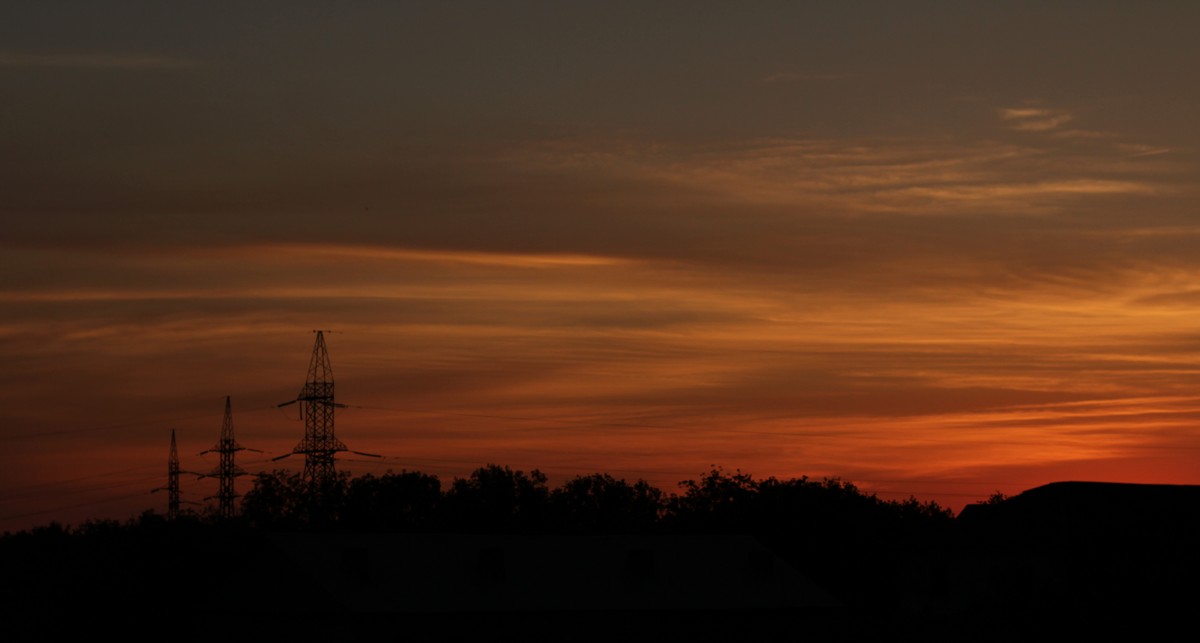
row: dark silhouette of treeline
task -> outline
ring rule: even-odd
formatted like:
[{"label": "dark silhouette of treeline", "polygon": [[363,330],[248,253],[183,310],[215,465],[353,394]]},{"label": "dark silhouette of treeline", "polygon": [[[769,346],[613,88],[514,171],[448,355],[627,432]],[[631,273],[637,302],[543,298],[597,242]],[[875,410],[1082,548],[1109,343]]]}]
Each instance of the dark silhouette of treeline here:
[{"label": "dark silhouette of treeline", "polygon": [[[489,464],[444,486],[438,477],[414,471],[338,478],[323,489],[311,487],[286,470],[257,475],[245,493],[238,518],[223,521],[202,513],[186,513],[172,522],[153,510],[127,521],[95,520],[71,528],[53,524],[0,537],[0,604],[51,629],[78,623],[65,618],[107,596],[142,610],[249,611],[277,620],[300,609],[294,598],[314,585],[305,560],[283,553],[281,534],[309,540],[313,551],[327,551],[347,569],[370,568],[379,547],[420,548],[420,543],[444,543],[474,543],[483,569],[503,582],[505,542],[557,543],[585,559],[596,537],[630,539],[628,565],[654,570],[653,548],[669,547],[676,538],[712,537],[716,547],[727,537],[751,537],[845,607],[823,625],[831,640],[1040,640],[1060,636],[1161,631],[1187,620],[1198,593],[1194,579],[1200,568],[1200,487],[1090,483],[1058,483],[970,506],[957,518],[934,502],[883,500],[839,479],[763,478],[716,468],[667,494],[642,480],[631,482],[601,473],[579,476],[553,488],[542,473]],[[731,632],[747,626],[743,610],[706,622],[705,629],[724,623]],[[522,627],[549,620],[542,614],[506,623]],[[196,639],[221,632],[196,623]],[[367,572],[346,576],[356,583],[375,583]],[[772,566],[751,556],[751,568],[768,571]],[[370,536],[385,545],[352,544]],[[779,624],[797,620],[776,610]]]},{"label": "dark silhouette of treeline", "polygon": [[856,533],[873,533],[882,537],[928,536],[951,523],[954,515],[936,503],[884,501],[838,479],[756,479],[747,474],[715,468],[700,479],[681,482],[681,494],[667,494],[643,480],[631,482],[602,473],[578,476],[552,489],[545,475],[536,469],[527,473],[496,464],[478,468],[465,478],[456,478],[444,490],[438,477],[414,471],[350,477],[343,474],[325,488],[313,489],[297,474],[285,471],[259,474],[243,498],[241,520],[260,528],[368,531],[439,531],[463,533],[640,533],[652,531],[766,533],[800,532],[819,523],[844,538]]},{"label": "dark silhouette of treeline", "polygon": [[[611,534],[664,538],[700,534],[752,534],[819,585],[851,606],[867,605],[896,590],[897,559],[934,551],[946,540],[953,525],[953,514],[933,502],[881,500],[840,479],[757,479],[746,473],[714,469],[698,479],[682,482],[678,493],[667,494],[643,480],[631,482],[601,473],[578,476],[552,488],[543,473],[489,464],[444,486],[438,477],[414,471],[337,478],[324,488],[314,488],[290,471],[258,474],[242,499],[240,516],[223,522],[212,515],[185,512],[173,522],[153,510],[127,521],[93,520],[72,528],[52,524],[0,538],[3,586],[0,603],[53,619],[107,595],[149,609],[187,602],[200,611],[228,609],[229,604],[252,604],[265,613],[296,608],[270,602],[283,592],[261,589],[305,586],[303,567],[280,559],[267,534],[295,533],[334,538],[341,534],[468,534],[575,538]],[[228,580],[252,575],[255,585]]]},{"label": "dark silhouette of treeline", "polygon": [[[954,522],[953,513],[934,502],[882,500],[841,479],[755,478],[751,474],[714,468],[703,477],[682,482],[679,493],[667,494],[641,479],[631,483],[604,473],[578,476],[553,489],[548,486],[546,476],[536,469],[528,472],[490,464],[454,481],[443,491],[437,477],[413,471],[339,478],[327,488],[314,491],[295,473],[280,471],[259,475],[243,499],[241,519],[258,528],[362,532],[525,533],[597,534],[616,533],[703,534],[752,534],[834,594],[854,602],[875,601],[905,590],[896,583],[909,572],[899,568],[925,556],[926,561],[949,545]],[[920,581],[927,585],[937,572],[930,572]]]}]

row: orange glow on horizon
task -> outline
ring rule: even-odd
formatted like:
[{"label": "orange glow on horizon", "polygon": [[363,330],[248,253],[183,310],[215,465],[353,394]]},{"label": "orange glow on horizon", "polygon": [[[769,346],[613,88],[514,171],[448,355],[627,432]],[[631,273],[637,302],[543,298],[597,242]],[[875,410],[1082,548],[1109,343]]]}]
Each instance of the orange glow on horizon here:
[{"label": "orange glow on horizon", "polygon": [[[60,27],[76,9],[20,11],[0,60],[16,110],[3,123],[4,230],[0,268],[0,344],[9,372],[0,419],[0,530],[92,514],[126,516],[161,502],[143,492],[160,485],[170,429],[178,429],[185,469],[208,469],[198,454],[217,437],[224,396],[231,395],[238,441],[270,453],[245,462],[251,471],[301,465],[267,458],[289,452],[302,435],[295,414],[274,406],[296,396],[308,363],[312,329],[326,329],[338,389],[337,435],[354,449],[388,455],[380,462],[345,459],[346,470],[420,469],[449,480],[487,463],[546,470],[554,481],[597,471],[650,480],[667,491],[716,465],[761,476],[838,476],[883,495],[938,500],[949,507],[1066,478],[1200,484],[1200,294],[1196,98],[1171,71],[1198,45],[1175,9],[1091,11],[1096,29],[1059,33],[1079,12],[1050,7],[1035,29],[994,6],[883,21],[884,13],[794,2],[792,9],[714,9],[689,16],[687,39],[659,8],[633,32],[590,31],[611,18],[571,4],[540,21],[431,7],[414,15],[397,5],[253,21],[217,14],[218,38],[189,21],[164,22],[138,42],[122,40],[139,17],[115,8],[81,21],[108,35],[81,44]],[[216,483],[205,478],[187,485],[201,501]],[[1021,41],[1022,56],[996,56]]]}]

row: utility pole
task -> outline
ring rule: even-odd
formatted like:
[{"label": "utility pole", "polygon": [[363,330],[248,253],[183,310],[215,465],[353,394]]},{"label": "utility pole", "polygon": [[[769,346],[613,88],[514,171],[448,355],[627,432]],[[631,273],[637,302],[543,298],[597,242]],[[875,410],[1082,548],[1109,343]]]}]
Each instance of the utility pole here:
[{"label": "utility pole", "polygon": [[210,499],[214,497],[218,500],[218,517],[222,519],[232,518],[236,512],[235,499],[240,496],[235,492],[234,479],[247,473],[235,464],[235,455],[237,451],[254,449],[247,449],[236,442],[234,435],[231,407],[231,398],[226,395],[224,415],[219,441],[214,448],[201,452],[201,455],[213,452],[220,453],[220,459],[218,467],[213,471],[200,477],[217,477],[219,481],[219,489],[217,494],[206,499]]}]

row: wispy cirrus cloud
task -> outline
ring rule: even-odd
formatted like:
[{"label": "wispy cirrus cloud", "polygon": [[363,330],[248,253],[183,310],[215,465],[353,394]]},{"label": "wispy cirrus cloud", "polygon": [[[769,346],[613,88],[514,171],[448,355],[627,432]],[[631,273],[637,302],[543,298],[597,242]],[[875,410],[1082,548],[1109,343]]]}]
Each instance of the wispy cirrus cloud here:
[{"label": "wispy cirrus cloud", "polygon": [[[529,147],[514,154],[516,162],[530,166],[543,165],[558,173],[589,169],[648,180],[721,199],[760,205],[801,205],[819,207],[830,212],[885,212],[910,215],[996,211],[1031,214],[1060,210],[1067,202],[1089,197],[1157,194],[1171,191],[1163,179],[1173,171],[1168,163],[1131,169],[1122,163],[1131,155],[1123,148],[1115,155],[1112,147],[1024,145],[994,141],[958,142],[891,139],[844,141],[772,138],[712,147],[609,145],[588,144],[589,154],[574,150],[566,143]],[[1164,152],[1137,147],[1133,154],[1150,157]]]},{"label": "wispy cirrus cloud", "polygon": [[1110,132],[1074,128],[1051,131],[1050,136],[1055,138],[1070,141],[1083,141],[1115,138],[1115,134]]},{"label": "wispy cirrus cloud", "polygon": [[1011,129],[1019,131],[1042,132],[1053,130],[1066,123],[1073,120],[1074,116],[1066,111],[1053,109],[1025,107],[1023,108],[1001,108],[999,112],[1000,118],[1008,123]]},{"label": "wispy cirrus cloud", "polygon": [[823,73],[801,72],[777,72],[766,75],[762,78],[763,82],[770,83],[782,83],[797,82],[838,80],[848,78],[852,75],[844,73]]},{"label": "wispy cirrus cloud", "polygon": [[1126,153],[1126,158],[1137,158],[1172,153],[1172,148],[1161,147],[1141,144],[1118,144],[1117,147]]}]

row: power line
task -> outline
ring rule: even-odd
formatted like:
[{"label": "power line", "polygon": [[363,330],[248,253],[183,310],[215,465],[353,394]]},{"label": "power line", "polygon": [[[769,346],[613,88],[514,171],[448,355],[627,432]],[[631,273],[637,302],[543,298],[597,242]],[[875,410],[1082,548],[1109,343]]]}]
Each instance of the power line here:
[{"label": "power line", "polygon": [[146,492],[138,492],[140,493],[129,494],[113,497],[67,505],[20,514],[16,514],[0,517],[0,522],[8,522],[14,520],[63,511],[82,507],[108,503],[138,497],[144,497]]},{"label": "power line", "polygon": [[0,435],[0,441],[5,441],[62,435],[115,430],[132,427],[159,424],[157,425],[196,420],[205,416],[191,416],[162,419],[146,420],[90,427],[20,434],[10,434]]},{"label": "power line", "polygon": [[[11,488],[0,493],[0,500],[14,499],[23,497],[20,492],[31,492],[35,493],[49,487],[64,485],[91,479],[133,472],[157,467],[159,465],[142,465],[114,471],[103,472],[70,479],[58,480]],[[65,491],[61,493],[69,493]]]}]

